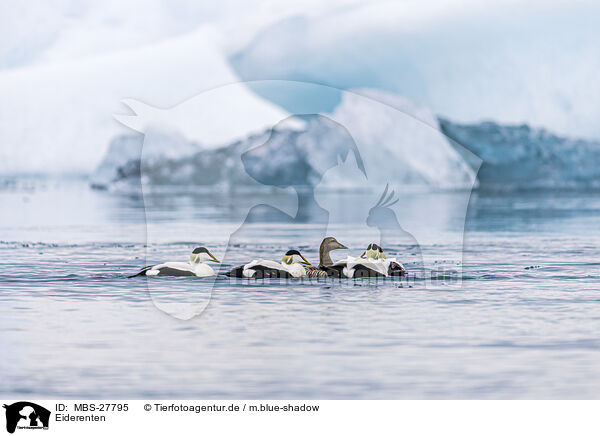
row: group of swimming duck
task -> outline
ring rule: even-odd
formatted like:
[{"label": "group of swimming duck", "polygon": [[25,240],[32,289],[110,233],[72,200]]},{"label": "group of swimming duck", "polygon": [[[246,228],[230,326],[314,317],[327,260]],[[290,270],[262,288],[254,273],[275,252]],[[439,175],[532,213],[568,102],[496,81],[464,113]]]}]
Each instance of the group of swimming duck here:
[{"label": "group of swimming duck", "polygon": [[[252,279],[267,278],[298,278],[303,277],[316,278],[325,277],[348,278],[401,276],[406,275],[406,271],[401,263],[394,258],[387,258],[385,253],[381,247],[373,243],[358,257],[349,256],[343,260],[333,262],[330,256],[332,250],[348,248],[332,237],[326,237],[321,243],[319,251],[319,266],[314,266],[297,250],[290,250],[286,252],[280,263],[273,260],[257,259],[243,265],[238,266],[225,273],[226,276]],[[198,247],[190,254],[189,263],[179,262],[167,262],[146,267],[131,277],[140,276],[193,276],[202,277],[213,276],[215,273],[212,267],[203,262],[207,261],[221,263],[206,247]]]}]

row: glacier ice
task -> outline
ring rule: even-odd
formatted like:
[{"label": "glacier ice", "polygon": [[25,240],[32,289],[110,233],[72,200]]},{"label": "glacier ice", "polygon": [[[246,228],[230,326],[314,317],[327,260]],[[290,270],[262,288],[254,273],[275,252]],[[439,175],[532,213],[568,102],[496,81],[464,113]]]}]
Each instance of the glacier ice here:
[{"label": "glacier ice", "polygon": [[[329,84],[344,89],[370,87],[400,94],[446,117],[468,124],[489,118],[505,124],[526,123],[535,126],[551,127],[557,134],[591,138],[599,137],[600,86],[596,77],[600,66],[597,45],[600,34],[598,23],[600,5],[596,2],[580,2],[576,8],[568,2],[532,2],[516,7],[506,2],[407,2],[365,2],[326,14],[300,14],[277,21],[263,28],[243,47],[230,55],[231,64],[244,81],[268,77],[286,80],[302,80]],[[280,103],[289,100],[278,95]]]},{"label": "glacier ice", "polygon": [[[140,143],[122,138],[115,139],[106,158],[93,177],[95,186],[121,183],[129,177],[141,177],[148,186],[169,185],[204,187],[216,185],[229,189],[237,188],[254,189],[260,185],[281,187],[318,185],[326,172],[346,160],[349,154],[363,174],[358,176],[353,171],[327,178],[325,188],[379,190],[388,183],[407,189],[471,189],[476,181],[476,167],[470,166],[439,130],[438,121],[431,112],[403,98],[376,91],[363,89],[355,92],[343,92],[341,102],[332,113],[307,115],[288,118],[270,128],[236,141],[217,146],[203,142],[186,143],[191,134],[167,133],[157,127],[146,128],[141,164],[132,163],[130,150],[119,157],[118,147],[122,145],[135,149],[139,154]],[[194,125],[193,119],[176,108],[176,114],[166,114],[164,119]],[[222,101],[228,101],[230,90],[225,90]],[[164,120],[154,120],[153,126],[165,125]],[[161,154],[161,149],[170,151],[170,155]],[[211,108],[212,98],[205,100]],[[175,122],[167,122],[172,129]],[[195,114],[203,111],[197,107]],[[299,85],[295,81],[290,87]]]},{"label": "glacier ice", "polygon": [[[215,86],[239,81],[218,46],[218,36],[211,27],[203,27],[193,32],[145,46],[48,63],[30,65],[20,68],[0,70],[0,173],[90,174],[100,162],[111,140],[116,136],[131,133],[128,129],[114,119],[113,114],[124,111],[119,102],[127,96],[134,110],[143,111],[144,105],[131,102],[149,101],[160,108],[167,108]],[[236,112],[227,107],[219,107],[223,119],[213,126],[214,139],[225,142],[247,135],[249,126],[260,129],[288,115],[285,111],[259,97],[243,86],[232,89],[231,99],[239,103],[240,110]],[[140,116],[123,115],[124,120],[140,124]],[[227,114],[239,114],[242,109],[248,114],[247,118],[227,118]],[[207,142],[213,139],[210,135],[205,135]],[[211,108],[216,111],[219,101]]]},{"label": "glacier ice", "polygon": [[[549,7],[541,3],[521,8],[517,14],[507,5],[456,7],[444,2],[424,7],[416,3],[375,5],[342,2],[344,7],[288,3],[268,12],[256,7],[233,8],[223,3],[205,15],[203,6],[189,1],[166,13],[163,0],[145,4],[143,14],[136,14],[141,2],[112,2],[100,8],[94,6],[78,7],[62,2],[41,7],[0,5],[3,42],[0,47],[0,171],[4,173],[89,173],[99,163],[111,139],[129,132],[113,120],[112,114],[124,109],[117,102],[126,97],[168,108],[205,89],[244,79],[280,78],[332,84],[341,88],[372,87],[402,94],[452,119],[472,123],[485,117],[504,123],[526,122],[550,127],[561,134],[597,136],[599,90],[595,74],[600,63],[596,51],[598,5],[589,3],[574,9],[566,4]],[[251,101],[249,114],[287,112],[245,91],[239,100]],[[341,100],[327,93],[323,110],[332,111]],[[222,147],[234,138],[219,138],[220,129],[213,136],[213,147]],[[192,133],[187,139],[207,147],[206,139]],[[279,90],[274,94],[285,109],[290,103]],[[308,99],[315,97],[298,88],[296,95]],[[424,177],[437,177],[436,172],[421,170]],[[242,20],[224,20],[233,13]]]},{"label": "glacier ice", "polygon": [[[401,97],[377,91],[363,89],[344,93],[340,104],[331,113],[320,116],[303,116],[304,127],[284,122],[239,140],[216,147],[206,147],[171,131],[149,130],[145,136],[120,135],[114,138],[104,160],[92,177],[94,186],[115,189],[127,188],[143,177],[148,186],[175,185],[182,187],[189,185],[196,189],[217,187],[226,190],[262,190],[274,187],[319,185],[321,189],[379,189],[387,183],[392,183],[394,187],[408,189],[468,189],[509,190],[567,188],[598,188],[600,184],[600,142],[567,138],[525,125],[505,126],[491,122],[467,125],[437,118],[429,111]],[[325,163],[337,159],[338,154],[341,160],[335,169]],[[364,110],[364,101],[378,109],[374,111]],[[358,157],[362,160],[366,176],[359,171]],[[145,155],[141,172],[140,161],[142,147]],[[348,154],[356,146],[359,152]]]},{"label": "glacier ice", "polygon": [[591,189],[600,187],[600,141],[565,138],[551,133],[544,129],[538,129],[525,125],[501,125],[493,122],[465,125],[441,119],[441,128],[444,133],[482,159],[482,164],[478,174],[480,187],[484,189],[497,190],[559,189]]},{"label": "glacier ice", "polygon": [[331,117],[345,126],[351,126],[352,137],[366,150],[365,165],[370,182],[382,186],[389,182],[398,186],[434,189],[471,189],[476,183],[477,165],[469,166],[440,130],[436,116],[428,109],[418,105],[403,97],[377,90],[367,89],[360,89],[352,92],[344,92],[341,102],[335,109]]}]

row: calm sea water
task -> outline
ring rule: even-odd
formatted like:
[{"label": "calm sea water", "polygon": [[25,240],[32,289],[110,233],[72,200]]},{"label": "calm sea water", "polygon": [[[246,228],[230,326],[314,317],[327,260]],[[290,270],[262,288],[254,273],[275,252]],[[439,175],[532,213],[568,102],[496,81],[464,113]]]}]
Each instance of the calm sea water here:
[{"label": "calm sea water", "polygon": [[[472,398],[600,398],[600,231],[600,193],[467,194],[463,193],[403,195],[396,213],[403,228],[419,245],[390,237],[386,250],[404,262],[411,275],[407,281],[373,281],[251,282],[190,278],[126,279],[147,262],[185,260],[195,245],[207,245],[220,259],[225,253],[227,235],[235,230],[257,198],[158,194],[148,198],[89,190],[85,181],[35,181],[7,182],[0,191],[3,208],[0,229],[0,397],[205,398],[398,398],[421,399]],[[356,194],[329,193],[318,198],[321,205],[329,205],[330,226],[325,230],[309,218],[288,223],[271,216],[249,226],[227,253],[224,268],[257,257],[277,259],[289,248],[299,248],[305,256],[316,262],[318,244],[324,231],[349,246],[350,252],[334,252],[334,258],[357,253],[379,234],[365,224],[361,206],[371,200]],[[176,316],[190,306],[200,314],[184,321]]]}]

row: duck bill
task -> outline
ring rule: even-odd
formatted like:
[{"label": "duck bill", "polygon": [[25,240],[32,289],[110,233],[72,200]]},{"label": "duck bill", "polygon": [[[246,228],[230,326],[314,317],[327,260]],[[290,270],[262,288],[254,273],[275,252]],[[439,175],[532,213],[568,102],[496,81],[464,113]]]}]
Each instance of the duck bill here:
[{"label": "duck bill", "polygon": [[300,256],[303,260],[303,262],[298,262],[305,265],[311,265],[311,263],[301,254],[299,254]]},{"label": "duck bill", "polygon": [[335,248],[340,249],[347,249],[349,248],[344,245],[338,242],[338,246]]},{"label": "duck bill", "polygon": [[220,261],[211,253],[207,250],[208,255],[212,258],[210,259],[208,260],[216,263],[220,263]]}]

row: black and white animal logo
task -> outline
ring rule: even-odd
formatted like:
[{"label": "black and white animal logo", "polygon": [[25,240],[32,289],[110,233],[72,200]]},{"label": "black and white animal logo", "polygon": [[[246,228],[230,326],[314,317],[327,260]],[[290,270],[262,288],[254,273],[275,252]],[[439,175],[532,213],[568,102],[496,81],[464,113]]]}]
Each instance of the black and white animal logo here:
[{"label": "black and white animal logo", "polygon": [[43,407],[31,402],[22,401],[7,405],[2,405],[6,410],[6,430],[10,433],[14,433],[16,429],[48,429],[51,412]]}]

